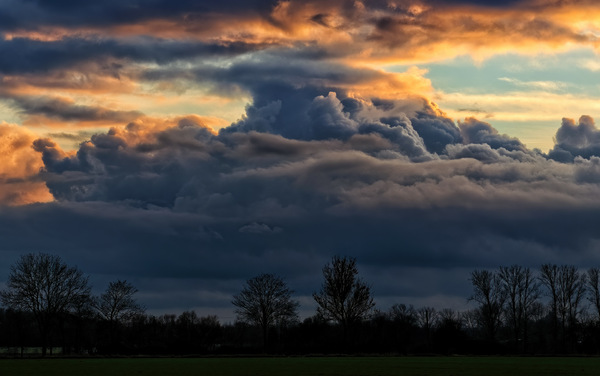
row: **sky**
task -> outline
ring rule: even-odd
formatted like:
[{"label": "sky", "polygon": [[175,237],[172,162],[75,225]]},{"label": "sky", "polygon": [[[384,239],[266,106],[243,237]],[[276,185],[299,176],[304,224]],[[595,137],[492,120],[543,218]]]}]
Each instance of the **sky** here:
[{"label": "sky", "polygon": [[68,0],[0,0],[0,288],[4,288],[10,267],[23,253],[50,252],[86,273],[98,294],[113,280],[126,279],[139,289],[138,298],[153,315],[195,309],[200,315],[217,314],[225,323],[235,320],[231,300],[246,280],[264,272],[280,275],[296,293],[303,318],[314,313],[312,294],[322,286],[322,267],[335,255],[357,257],[360,276],[371,286],[379,310],[397,303],[466,309],[471,290],[468,278],[472,271],[516,264],[536,269],[544,263],[569,264],[585,269],[600,263],[600,133],[593,119],[600,119],[600,5],[590,0],[471,1],[223,0],[218,1],[114,0],[87,2]]}]

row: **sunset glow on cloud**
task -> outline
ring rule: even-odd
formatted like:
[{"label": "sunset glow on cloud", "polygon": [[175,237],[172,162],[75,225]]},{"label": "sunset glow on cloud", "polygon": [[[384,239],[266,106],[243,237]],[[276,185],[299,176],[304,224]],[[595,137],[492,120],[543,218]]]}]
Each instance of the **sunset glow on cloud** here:
[{"label": "sunset glow on cloud", "polygon": [[[598,264],[599,236],[595,223],[600,216],[600,132],[593,119],[600,119],[600,8],[595,1],[348,1],[201,1],[131,0],[87,2],[64,0],[0,0],[0,233],[4,242],[0,251],[7,262],[28,251],[58,252],[102,282],[118,277],[134,280],[154,311],[196,308],[227,315],[231,310],[229,298],[240,282],[262,271],[283,274],[300,294],[308,297],[318,286],[321,267],[333,254],[353,255],[369,272],[367,277],[382,300],[435,301],[441,292],[445,301],[462,302],[468,281],[452,279],[466,270],[518,263],[534,267],[544,262]],[[409,275],[419,268],[436,275],[412,290],[398,289],[389,275]],[[184,300],[174,301],[160,283],[171,285]],[[196,289],[222,299],[197,299]],[[0,285],[8,273],[7,263],[0,273]]]}]

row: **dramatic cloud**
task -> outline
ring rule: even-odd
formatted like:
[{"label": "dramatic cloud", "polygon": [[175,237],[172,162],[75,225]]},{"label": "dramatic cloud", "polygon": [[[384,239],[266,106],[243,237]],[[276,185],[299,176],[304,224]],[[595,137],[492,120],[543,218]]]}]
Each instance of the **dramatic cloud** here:
[{"label": "dramatic cloud", "polygon": [[113,123],[117,122],[121,123],[133,120],[143,115],[136,111],[116,111],[105,108],[80,105],[75,104],[74,102],[63,98],[51,98],[43,97],[33,98],[29,97],[27,98],[13,98],[16,105],[23,113],[30,115],[39,115],[67,122],[72,121],[104,121],[109,123]]},{"label": "dramatic cloud", "polygon": [[490,147],[495,149],[502,148],[513,151],[517,150],[524,151],[525,147],[518,139],[510,137],[506,135],[501,135],[489,124],[478,120],[474,118],[468,118],[463,122],[459,122],[459,126],[463,139],[465,143],[480,144],[488,144]]},{"label": "dramatic cloud", "polygon": [[600,155],[600,131],[596,128],[594,120],[588,116],[581,116],[579,120],[579,124],[575,124],[573,119],[563,118],[561,126],[556,133],[555,140],[556,144],[554,148],[550,151],[549,156],[556,160],[564,162],[572,162],[578,156],[586,158]]},{"label": "dramatic cloud", "polygon": [[[182,20],[186,18],[190,18],[189,22],[193,22],[195,16],[208,16],[221,13],[243,13],[253,10],[267,12],[276,4],[271,0],[256,0],[251,2],[232,0],[217,2],[208,2],[198,3],[194,1],[179,1],[175,4],[169,1],[161,0],[142,1],[138,0],[114,1],[105,1],[93,4],[67,0],[51,1],[26,1],[8,0],[2,2],[0,7],[4,22],[3,30],[35,29],[47,26],[80,27],[98,27],[115,25],[132,24],[146,20],[167,19]],[[24,11],[30,17],[22,17]]]},{"label": "dramatic cloud", "polygon": [[47,72],[48,70],[70,68],[87,61],[103,62],[108,65],[117,61],[126,60],[137,62],[153,62],[158,64],[201,57],[233,56],[263,47],[242,42],[205,43],[201,42],[175,41],[142,37],[121,40],[111,39],[104,39],[96,37],[82,38],[71,37],[52,41],[43,41],[24,38],[18,38],[7,40],[0,40],[0,47],[5,53],[0,58],[0,74],[34,73]]},{"label": "dramatic cloud", "polygon": [[[543,263],[567,263],[585,267],[599,264],[600,239],[595,225],[600,217],[600,134],[591,116],[563,120],[549,154],[531,148],[495,122],[494,114],[510,111],[506,103],[529,105],[550,118],[549,108],[564,102],[566,117],[590,103],[567,91],[590,78],[555,81],[540,74],[525,78],[513,65],[490,78],[477,71],[472,80],[486,81],[487,97],[459,88],[449,94],[435,88],[441,72],[464,57],[479,68],[488,56],[510,52],[541,60],[559,51],[581,50],[596,54],[599,8],[594,2],[501,1],[202,1],[125,0],[94,3],[70,1],[0,1],[0,83],[0,252],[7,266],[25,252],[42,251],[58,254],[90,274],[97,287],[117,278],[130,280],[140,289],[142,300],[153,312],[176,312],[192,308],[233,321],[230,297],[246,279],[263,272],[282,274],[306,304],[302,314],[313,314],[310,295],[320,286],[321,268],[334,255],[354,256],[380,302],[464,306],[470,270],[513,264],[536,267]],[[454,110],[487,114],[485,118],[453,119],[433,102],[460,97]],[[536,90],[536,96],[528,92],[493,93],[496,84]],[[5,279],[9,268],[0,269],[0,283]]]}]

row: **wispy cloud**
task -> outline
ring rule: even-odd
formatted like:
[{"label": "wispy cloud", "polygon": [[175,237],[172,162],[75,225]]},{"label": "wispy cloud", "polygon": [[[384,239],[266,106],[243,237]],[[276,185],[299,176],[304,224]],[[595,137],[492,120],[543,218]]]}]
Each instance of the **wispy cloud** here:
[{"label": "wispy cloud", "polygon": [[579,62],[579,66],[583,68],[593,72],[597,72],[600,71],[600,62],[596,60],[588,59]]},{"label": "wispy cloud", "polygon": [[510,83],[518,87],[523,87],[528,88],[545,91],[556,91],[563,90],[569,86],[566,82],[550,81],[523,81],[518,79],[506,77],[499,77],[498,80]]}]

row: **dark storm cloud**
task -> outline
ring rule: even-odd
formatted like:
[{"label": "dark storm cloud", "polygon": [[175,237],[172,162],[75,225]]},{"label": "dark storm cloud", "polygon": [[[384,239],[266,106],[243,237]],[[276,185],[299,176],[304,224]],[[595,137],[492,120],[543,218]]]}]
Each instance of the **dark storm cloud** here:
[{"label": "dark storm cloud", "polygon": [[221,43],[208,43],[193,41],[177,41],[147,37],[143,37],[119,39],[111,39],[96,37],[68,37],[54,41],[43,41],[24,38],[16,38],[8,40],[0,40],[0,50],[4,53],[0,54],[0,74],[44,73],[56,69],[62,69],[72,67],[82,62],[109,63],[122,59],[126,59],[135,62],[155,62],[161,64],[184,59],[190,59],[196,57],[232,56],[262,48],[265,46],[241,42]]},{"label": "dark storm cloud", "polygon": [[578,156],[588,159],[593,156],[600,156],[600,132],[596,127],[594,120],[589,116],[580,116],[579,124],[575,124],[574,119],[563,118],[561,127],[557,131],[555,138],[555,146],[549,153],[550,158],[563,162],[572,162]]},{"label": "dark storm cloud", "polygon": [[487,144],[493,148],[502,148],[513,151],[518,150],[523,151],[527,148],[516,138],[501,134],[488,123],[472,118],[468,118],[458,124],[464,143],[483,144]]},{"label": "dark storm cloud", "polygon": [[34,29],[46,26],[64,26],[69,27],[92,26],[110,26],[140,22],[156,19],[176,19],[189,22],[195,16],[201,16],[213,13],[236,13],[241,14],[252,12],[266,15],[276,3],[271,0],[254,0],[250,1],[226,0],[216,2],[196,1],[185,0],[181,1],[155,0],[113,0],[97,2],[62,0],[5,0],[0,3],[0,14],[4,21],[0,26],[0,30],[12,30],[25,28]]},{"label": "dark storm cloud", "polygon": [[[377,135],[390,141],[402,155],[415,159],[431,159],[431,151],[440,152],[447,143],[460,141],[460,133],[451,120],[435,114],[424,99],[416,97],[396,101],[388,100],[358,100],[348,96],[346,87],[361,85],[367,87],[374,82],[394,79],[381,72],[364,68],[352,68],[344,65],[307,60],[293,61],[275,51],[256,56],[250,61],[239,61],[225,67],[207,66],[198,68],[191,72],[178,69],[163,69],[147,71],[143,76],[147,80],[158,81],[182,78],[211,84],[216,92],[226,93],[237,90],[244,90],[252,95],[252,103],[247,106],[245,115],[230,127],[223,129],[221,133],[249,132],[254,131],[277,134],[289,139],[306,140],[347,140],[356,135]],[[424,144],[424,140],[412,126],[411,115],[415,118],[422,130],[429,147]],[[398,90],[410,90],[402,83],[397,81]]]},{"label": "dark storm cloud", "polygon": [[[389,75],[373,69],[351,67],[345,64],[326,61],[315,60],[310,56],[289,55],[289,50],[283,50],[279,48],[274,48],[267,51],[255,53],[252,58],[233,62],[225,67],[217,67],[213,65],[200,66],[192,71],[197,81],[213,81],[222,84],[235,84],[250,90],[255,94],[259,94],[258,90],[264,90],[270,87],[277,89],[277,85],[290,85],[296,88],[315,86],[326,87],[334,87],[338,85],[359,85],[378,79],[389,79]],[[166,70],[147,71],[144,77],[148,79],[168,79],[180,76],[189,77],[190,70]],[[304,50],[300,47],[292,51]]]},{"label": "dark storm cloud", "polygon": [[589,183],[596,184],[600,183],[600,157],[593,156],[588,159],[585,159],[581,157],[575,157],[575,163],[576,167],[575,176],[577,180],[582,183]]},{"label": "dark storm cloud", "polygon": [[447,145],[447,152],[449,157],[453,159],[470,158],[476,159],[483,162],[496,162],[500,159],[500,155],[497,150],[492,149],[488,144],[470,144],[466,145]]},{"label": "dark storm cloud", "polygon": [[[191,169],[194,162],[204,160],[206,146],[200,141],[211,137],[209,132],[198,126],[191,134],[189,122],[181,121],[176,129],[167,129],[157,134],[153,142],[140,142],[129,148],[125,137],[128,131],[135,132],[135,124],[130,125],[122,134],[112,130],[105,134],[93,135],[89,142],[81,145],[76,155],[68,156],[61,152],[56,144],[48,140],[37,140],[34,144],[34,148],[41,153],[47,173],[57,175],[49,175],[47,183],[52,193],[59,199],[83,201],[93,200],[98,201],[104,200],[113,201],[130,200],[141,205],[173,206],[178,191],[182,189],[186,179],[193,175]],[[181,153],[186,155],[185,163],[178,161]],[[201,168],[194,171],[200,172]]]},{"label": "dark storm cloud", "polygon": [[495,149],[488,144],[484,143],[485,144],[469,144],[465,145],[459,144],[451,144],[446,146],[446,152],[449,158],[453,159],[470,158],[476,159],[480,161],[489,163],[517,161],[536,163],[543,162],[544,158],[542,154],[532,151],[508,150],[502,147]]},{"label": "dark storm cloud", "polygon": [[62,98],[44,97],[12,97],[12,101],[22,114],[31,115],[42,115],[49,118],[64,121],[107,121],[113,123],[117,122],[120,123],[131,121],[143,115],[140,111],[124,111],[112,110],[107,108],[82,105],[77,104],[71,101]]},{"label": "dark storm cloud", "polygon": [[411,119],[412,125],[422,139],[429,151],[440,154],[444,151],[446,146],[452,144],[462,143],[463,140],[459,129],[451,119],[437,115],[429,106],[425,106],[422,110],[418,111]]},{"label": "dark storm cloud", "polygon": [[[471,122],[485,131],[474,132],[481,140],[470,134],[469,143],[448,145],[443,160],[432,155],[422,160],[407,143],[409,139],[418,142],[419,137],[407,118],[403,124],[367,123],[365,132],[323,140],[293,140],[265,133],[224,132],[217,137],[191,119],[183,119],[175,126],[150,134],[134,123],[123,129],[114,129],[107,133],[93,136],[89,142],[83,143],[75,155],[66,155],[50,140],[37,140],[34,145],[36,150],[42,153],[48,187],[57,198],[68,201],[111,201],[160,206],[181,211],[200,212],[221,217],[243,218],[253,222],[259,219],[253,216],[260,212],[265,218],[295,216],[314,209],[344,212],[364,209],[377,210],[387,207],[452,207],[456,198],[469,197],[468,207],[480,205],[484,207],[537,206],[542,204],[544,199],[552,197],[552,205],[561,206],[575,197],[587,203],[588,187],[584,189],[578,186],[572,167],[545,160],[541,155],[525,150],[512,150],[496,144],[501,140],[512,146],[516,140],[496,135],[488,125]],[[342,106],[333,94],[320,100],[332,100],[333,105],[323,114],[335,119],[334,115],[340,115]],[[427,154],[421,141],[419,151]],[[398,135],[386,134],[398,130]]]},{"label": "dark storm cloud", "polygon": [[[326,140],[330,139],[347,140],[356,135],[376,135],[389,141],[391,146],[390,150],[395,150],[407,157],[415,159],[429,159],[433,158],[427,150],[422,139],[412,126],[410,119],[403,113],[388,117],[383,110],[381,116],[371,116],[365,112],[376,106],[369,103],[361,103],[361,110],[346,113],[344,105],[335,92],[330,92],[325,95],[318,95],[313,98],[299,98],[295,101],[285,96],[281,99],[275,100],[258,109],[256,105],[249,106],[245,118],[225,130],[221,133],[257,131],[280,134],[285,137],[306,140]],[[286,107],[294,107],[293,111],[285,111]],[[313,95],[312,94],[308,89],[306,94]]]},{"label": "dark storm cloud", "polygon": [[[457,130],[461,133],[455,140],[448,137],[450,141],[456,141],[446,143],[444,152],[449,158],[453,159],[472,158],[487,163],[509,162],[516,161],[534,163],[542,163],[546,157],[536,151],[528,150],[524,144],[516,138],[501,134],[490,124],[473,118],[467,118],[462,122],[458,122]],[[454,130],[449,127],[448,121],[445,121],[446,129]],[[436,118],[435,121],[439,123],[443,118]]]},{"label": "dark storm cloud", "polygon": [[[54,204],[4,209],[0,220],[4,261],[16,260],[15,253],[39,249],[60,253],[63,258],[91,275],[97,289],[105,288],[100,282],[125,277],[136,282],[143,294],[143,303],[157,311],[179,312],[190,306],[198,308],[201,314],[221,304],[198,297],[200,291],[229,297],[238,291],[244,280],[262,272],[273,272],[283,275],[298,295],[308,296],[320,286],[321,268],[335,253],[358,257],[361,274],[373,287],[377,298],[390,297],[397,303],[400,296],[426,297],[441,294],[466,298],[468,293],[468,273],[474,269],[515,263],[536,268],[543,262],[567,262],[584,267],[598,263],[595,223],[600,215],[594,210],[575,211],[563,209],[538,212],[446,209],[434,213],[411,209],[389,211],[387,217],[366,213],[359,217],[348,217],[319,213],[298,220],[290,218],[278,221],[284,232],[261,233],[240,231],[244,224],[197,214],[145,210],[104,203]],[[424,281],[415,278],[416,269],[438,277]],[[220,233],[221,237],[204,237],[205,229]],[[178,301],[169,301],[171,293],[178,294]],[[390,276],[394,269],[405,271]],[[257,223],[258,227],[275,226]]]},{"label": "dark storm cloud", "polygon": [[[289,26],[272,17],[271,12],[280,3],[273,0],[261,0],[243,1],[239,0],[205,1],[132,0],[92,2],[64,0],[55,1],[51,0],[5,0],[0,3],[0,30],[34,29],[49,26],[80,27],[84,26],[107,27],[126,24],[131,24],[160,19],[179,20],[183,25],[196,23],[204,17],[219,14],[239,15],[256,14],[266,21],[284,29]],[[466,5],[509,9],[515,5],[527,8],[545,8],[536,2],[524,1],[470,0],[456,0],[450,1],[428,0],[420,4],[443,9]],[[353,2],[339,1],[330,1],[331,5],[311,15],[308,19],[322,26],[331,27],[328,12],[333,7],[340,9],[342,14],[350,21],[356,19],[358,12]],[[410,8],[414,2],[399,1],[391,5],[388,1],[367,1],[362,6],[374,12],[385,11],[392,14],[403,15],[412,15]],[[306,3],[324,5],[320,1],[291,1],[293,8]],[[560,5],[560,2],[546,2],[545,7]]]}]

